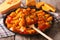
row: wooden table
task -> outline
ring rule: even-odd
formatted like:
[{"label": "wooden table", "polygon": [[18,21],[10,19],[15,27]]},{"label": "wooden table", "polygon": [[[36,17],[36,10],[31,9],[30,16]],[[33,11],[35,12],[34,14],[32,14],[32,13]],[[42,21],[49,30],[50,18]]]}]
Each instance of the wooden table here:
[{"label": "wooden table", "polygon": [[[3,38],[0,39],[1,40],[48,40],[46,39],[42,36],[41,35],[29,36],[24,36],[16,34],[17,35],[9,37]],[[46,33],[47,35],[51,37],[55,40],[60,40],[60,24],[59,26],[60,22],[59,24],[55,23],[51,29],[47,32]],[[52,5],[56,7],[57,8],[57,12],[60,13],[60,0],[41,0],[39,1],[43,1]]]}]

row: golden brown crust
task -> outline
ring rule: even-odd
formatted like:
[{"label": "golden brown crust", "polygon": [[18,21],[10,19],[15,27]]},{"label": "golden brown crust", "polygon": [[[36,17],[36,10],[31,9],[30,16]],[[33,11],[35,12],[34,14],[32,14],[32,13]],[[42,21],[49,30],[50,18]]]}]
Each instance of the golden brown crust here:
[{"label": "golden brown crust", "polygon": [[26,5],[29,6],[35,6],[36,4],[36,0],[26,0]]},{"label": "golden brown crust", "polygon": [[[0,7],[0,13],[4,14],[5,13],[9,11],[10,10],[18,8],[20,6],[21,2],[20,0],[16,1],[18,0],[14,1],[16,0],[13,0],[11,4],[10,5],[7,1],[9,0],[7,0],[1,4]],[[18,3],[18,1],[19,1],[19,2]],[[13,2],[14,2],[14,3],[13,4]],[[2,8],[1,9],[1,7],[2,7]],[[3,9],[4,8],[6,9]]]},{"label": "golden brown crust", "polygon": [[42,2],[38,2],[37,4],[36,2],[36,8],[38,8],[38,9],[44,5],[46,3]]},{"label": "golden brown crust", "polygon": [[43,7],[42,5],[42,10],[49,11],[55,12],[56,10],[52,5],[48,4],[45,3]]}]

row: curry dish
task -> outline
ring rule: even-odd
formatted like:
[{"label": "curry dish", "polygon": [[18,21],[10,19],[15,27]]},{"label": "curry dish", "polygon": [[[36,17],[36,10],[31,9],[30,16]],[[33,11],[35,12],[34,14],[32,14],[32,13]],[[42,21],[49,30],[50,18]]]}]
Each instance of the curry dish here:
[{"label": "curry dish", "polygon": [[26,8],[27,9],[22,8],[18,8],[15,12],[11,12],[10,15],[8,15],[5,21],[6,24],[8,29],[14,32],[21,34],[36,34],[37,32],[33,29],[30,27],[29,26],[29,25],[34,24],[36,27],[37,28],[41,30],[42,31],[44,31],[50,27],[51,27],[51,25],[53,18],[50,14],[48,14],[42,10],[36,11],[36,9]]}]

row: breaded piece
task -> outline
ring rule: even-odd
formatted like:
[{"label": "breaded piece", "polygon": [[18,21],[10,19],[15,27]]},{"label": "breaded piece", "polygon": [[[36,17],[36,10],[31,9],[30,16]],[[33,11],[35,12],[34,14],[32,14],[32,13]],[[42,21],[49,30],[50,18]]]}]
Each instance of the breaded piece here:
[{"label": "breaded piece", "polygon": [[49,11],[50,9],[45,6],[42,6],[42,10]]},{"label": "breaded piece", "polygon": [[50,11],[55,12],[56,11],[55,7],[51,6],[53,5],[48,4],[44,4],[44,6],[42,6],[42,9],[46,11]]},{"label": "breaded piece", "polygon": [[44,6],[44,2],[40,2],[36,3],[36,8],[38,8],[42,7],[43,4]]},{"label": "breaded piece", "polygon": [[35,6],[36,5],[36,1],[34,0],[26,0],[26,5],[29,6]]}]

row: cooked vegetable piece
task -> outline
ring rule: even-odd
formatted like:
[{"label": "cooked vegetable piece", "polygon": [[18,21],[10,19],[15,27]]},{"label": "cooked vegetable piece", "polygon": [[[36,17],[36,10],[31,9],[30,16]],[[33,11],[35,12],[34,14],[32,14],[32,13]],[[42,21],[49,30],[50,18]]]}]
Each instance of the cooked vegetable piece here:
[{"label": "cooked vegetable piece", "polygon": [[47,21],[49,21],[53,20],[53,17],[51,15],[48,19],[47,17]]}]

